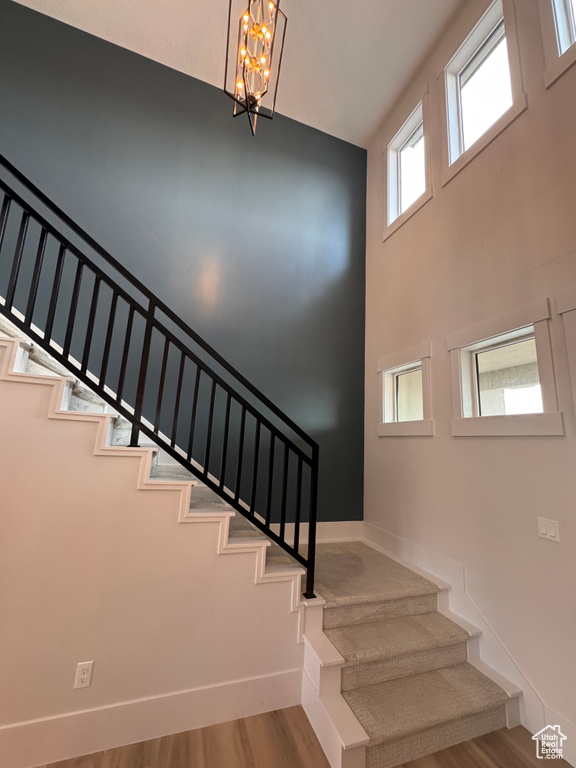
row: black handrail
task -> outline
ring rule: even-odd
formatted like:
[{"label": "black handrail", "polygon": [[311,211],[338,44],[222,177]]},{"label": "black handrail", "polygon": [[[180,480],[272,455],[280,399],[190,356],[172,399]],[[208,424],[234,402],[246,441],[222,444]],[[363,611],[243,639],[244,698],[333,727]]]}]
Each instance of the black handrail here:
[{"label": "black handrail", "polygon": [[[0,311],[132,424],[130,445],[137,446],[139,433],[143,433],[202,481],[307,569],[305,597],[313,598],[319,451],[317,443],[276,406],[6,159],[0,155],[0,165],[56,218],[56,225],[0,177],[0,189],[4,195],[0,211]],[[93,252],[90,257],[59,230],[62,223]],[[307,551],[302,553],[302,525],[308,522]]]}]

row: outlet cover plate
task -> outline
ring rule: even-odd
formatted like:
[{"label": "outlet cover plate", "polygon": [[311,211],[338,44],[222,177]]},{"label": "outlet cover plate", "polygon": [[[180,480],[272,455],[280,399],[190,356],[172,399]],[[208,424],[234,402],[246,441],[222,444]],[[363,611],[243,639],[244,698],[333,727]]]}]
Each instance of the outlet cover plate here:
[{"label": "outlet cover plate", "polygon": [[81,662],[77,664],[75,679],[73,688],[75,689],[90,687],[91,683],[94,661]]}]

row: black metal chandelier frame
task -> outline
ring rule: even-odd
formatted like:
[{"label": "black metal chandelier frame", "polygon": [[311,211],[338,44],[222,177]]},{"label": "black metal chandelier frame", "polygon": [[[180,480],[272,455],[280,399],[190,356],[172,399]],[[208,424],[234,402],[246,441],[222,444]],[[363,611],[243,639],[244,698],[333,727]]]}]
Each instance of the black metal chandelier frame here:
[{"label": "black metal chandelier frame", "polygon": [[[248,5],[238,17],[238,35],[233,34],[235,23],[234,9],[240,7],[237,0],[230,0],[229,4],[224,91],[235,103],[233,117],[247,114],[252,135],[254,136],[258,117],[273,119],[274,115],[286,33],[287,17],[280,9],[278,0],[267,3],[273,11],[273,26],[274,32],[270,45],[269,57],[267,62],[270,74],[270,81],[274,81],[271,89],[267,86],[263,93],[255,94],[251,93],[245,64],[240,52],[245,51],[249,31],[245,19],[253,17],[252,10],[254,6],[262,5],[263,0],[248,0]],[[231,74],[233,74],[234,89],[230,88]],[[275,54],[279,55],[277,65],[275,63]],[[241,81],[242,88],[237,87]],[[267,99],[268,105],[263,104]]]}]

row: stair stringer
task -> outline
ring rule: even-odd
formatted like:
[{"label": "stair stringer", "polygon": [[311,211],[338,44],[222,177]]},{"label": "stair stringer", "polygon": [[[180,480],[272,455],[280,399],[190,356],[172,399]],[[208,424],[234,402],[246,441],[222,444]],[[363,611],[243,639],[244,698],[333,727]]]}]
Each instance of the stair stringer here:
[{"label": "stair stringer", "polygon": [[290,582],[290,611],[298,614],[297,642],[303,643],[304,616],[307,605],[313,606],[316,601],[306,601],[302,596],[301,581],[306,569],[297,565],[290,567],[280,565],[266,566],[266,551],[272,542],[264,539],[249,538],[229,540],[229,521],[237,512],[192,512],[190,508],[191,490],[198,483],[194,481],[157,480],[150,477],[156,447],[135,448],[109,445],[114,413],[92,413],[84,411],[70,411],[61,407],[69,401],[71,390],[77,380],[73,377],[65,377],[24,373],[30,343],[25,340],[0,336],[0,346],[7,349],[0,370],[0,379],[23,384],[41,384],[53,388],[47,419],[94,423],[97,427],[93,455],[123,458],[140,458],[137,489],[144,491],[168,491],[178,494],[178,523],[210,523],[219,525],[217,554],[255,554],[254,580],[256,584]]},{"label": "stair stringer", "polygon": [[137,489],[144,491],[169,491],[178,495],[178,523],[217,523],[219,527],[217,553],[225,555],[244,553],[255,554],[255,584],[289,582],[291,586],[290,610],[298,613],[298,642],[303,643],[304,619],[305,609],[323,603],[317,600],[305,600],[301,595],[301,577],[306,573],[302,566],[285,567],[281,565],[266,567],[266,551],[272,542],[259,538],[229,539],[229,520],[237,513],[233,511],[215,512],[191,512],[190,507],[191,490],[198,483],[194,481],[157,480],[149,477],[156,448],[113,446],[108,444],[114,413],[92,413],[84,411],[70,411],[62,408],[69,398],[70,390],[76,380],[72,377],[62,377],[55,375],[28,374],[21,370],[25,365],[28,343],[24,340],[0,336],[0,346],[6,349],[0,368],[0,380],[29,385],[43,385],[53,388],[47,419],[96,424],[94,455],[123,458],[140,458],[140,464],[138,474]]},{"label": "stair stringer", "polygon": [[310,628],[305,632],[304,665],[302,688],[302,705],[332,768],[366,768],[366,747],[370,741],[368,735],[341,694],[341,671],[345,660],[322,629],[321,613],[319,623],[307,623]]}]

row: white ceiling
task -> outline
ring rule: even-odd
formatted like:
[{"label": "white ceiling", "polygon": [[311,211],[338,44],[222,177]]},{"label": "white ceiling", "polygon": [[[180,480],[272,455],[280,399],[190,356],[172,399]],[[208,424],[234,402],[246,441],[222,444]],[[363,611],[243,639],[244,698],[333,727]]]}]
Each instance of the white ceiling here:
[{"label": "white ceiling", "polygon": [[[366,146],[370,137],[454,12],[466,0],[302,0],[282,0],[281,7],[288,17],[286,44],[277,104],[278,112],[360,146]],[[223,84],[228,0],[16,0],[21,4],[219,87]]]}]

